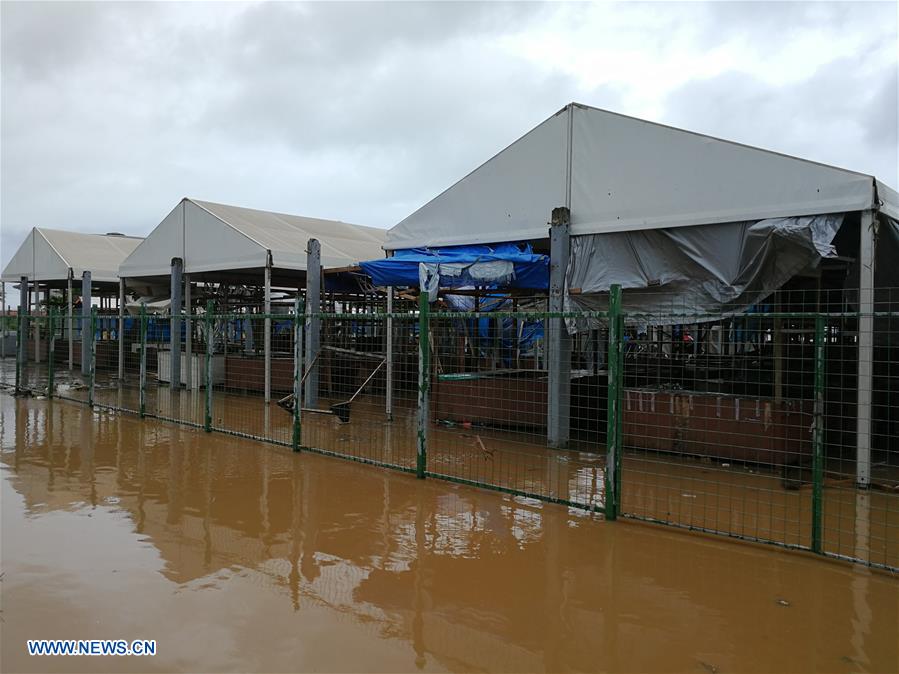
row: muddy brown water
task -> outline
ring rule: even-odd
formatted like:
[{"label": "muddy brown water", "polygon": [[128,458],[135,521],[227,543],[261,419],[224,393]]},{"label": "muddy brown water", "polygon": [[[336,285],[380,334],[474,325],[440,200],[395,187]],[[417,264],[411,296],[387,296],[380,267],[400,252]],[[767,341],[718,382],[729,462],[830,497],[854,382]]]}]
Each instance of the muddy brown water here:
[{"label": "muddy brown water", "polygon": [[[2,516],[0,658],[1,671],[480,671],[801,672],[899,672],[899,579],[888,574],[820,558],[628,522],[609,522],[576,509],[408,475],[148,419],[99,411],[68,402],[13,398],[0,392]],[[28,658],[24,642],[36,638],[156,638],[159,652],[154,658]]]}]

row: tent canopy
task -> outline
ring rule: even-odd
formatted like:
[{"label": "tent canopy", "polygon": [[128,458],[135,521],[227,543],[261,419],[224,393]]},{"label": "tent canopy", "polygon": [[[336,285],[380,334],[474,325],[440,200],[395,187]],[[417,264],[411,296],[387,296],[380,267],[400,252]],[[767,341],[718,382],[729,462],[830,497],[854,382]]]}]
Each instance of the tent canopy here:
[{"label": "tent canopy", "polygon": [[529,245],[504,243],[493,246],[481,245],[438,248],[420,248],[398,251],[393,257],[363,262],[360,266],[372,279],[375,286],[420,286],[423,268],[439,277],[439,287],[462,287],[480,285],[504,285],[517,288],[547,289],[549,280],[549,256],[534,253]]},{"label": "tent canopy", "polygon": [[119,275],[128,278],[170,275],[172,258],[183,259],[185,273],[222,272],[232,270],[265,268],[270,253],[273,268],[289,270],[306,270],[306,243],[313,237],[321,243],[321,259],[323,268],[335,268],[355,265],[360,261],[382,256],[386,232],[380,229],[334,221],[269,212],[184,198],[120,266]]},{"label": "tent canopy", "polygon": [[539,239],[546,238],[551,211],[560,206],[570,207],[572,236],[857,211],[876,207],[895,218],[899,203],[896,192],[867,175],[572,103],[545,121],[388,231],[387,250]]},{"label": "tent canopy", "polygon": [[91,272],[93,282],[118,282],[118,268],[123,261],[141,242],[143,238],[114,234],[90,234],[34,227],[1,274],[3,282],[15,282],[25,275],[30,281],[47,282],[65,282],[69,277],[70,272],[75,279],[79,279],[85,270]]}]

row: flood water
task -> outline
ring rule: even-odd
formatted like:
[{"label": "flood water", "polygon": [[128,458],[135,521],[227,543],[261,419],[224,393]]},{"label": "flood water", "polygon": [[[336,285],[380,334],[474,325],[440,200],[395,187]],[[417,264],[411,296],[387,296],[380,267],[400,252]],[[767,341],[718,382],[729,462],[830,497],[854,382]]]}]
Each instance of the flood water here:
[{"label": "flood water", "polygon": [[[0,392],[2,516],[0,666],[1,671],[479,671],[802,672],[899,672],[899,577],[855,565],[625,521],[609,522],[580,510],[404,474],[158,421],[99,411],[68,402],[13,398]],[[156,639],[159,653],[153,658],[29,658],[24,643],[34,638]]]}]

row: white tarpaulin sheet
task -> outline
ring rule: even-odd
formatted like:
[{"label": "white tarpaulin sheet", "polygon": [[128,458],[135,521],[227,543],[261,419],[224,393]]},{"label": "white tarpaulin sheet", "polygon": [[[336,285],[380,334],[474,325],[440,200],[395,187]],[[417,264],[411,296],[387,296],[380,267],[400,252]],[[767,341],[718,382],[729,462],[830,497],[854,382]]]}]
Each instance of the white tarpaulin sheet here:
[{"label": "white tarpaulin sheet", "polygon": [[627,313],[651,315],[655,324],[701,322],[702,318],[677,320],[671,316],[697,317],[705,314],[738,313],[761,301],[801,271],[814,267],[824,258],[834,254],[832,241],[843,220],[843,215],[820,215],[700,226],[572,236],[569,266],[567,272],[568,304],[571,309],[606,310],[608,305],[608,291],[613,284],[619,284],[623,291],[623,308]]},{"label": "white tarpaulin sheet", "polygon": [[382,247],[386,236],[386,230],[341,222],[269,212],[184,198],[120,267],[119,272],[123,277],[145,277],[169,275],[173,258],[180,257],[184,263],[184,274],[259,268],[265,267],[270,250],[274,269],[306,270],[306,248],[309,239],[314,238],[321,243],[321,263],[324,268],[343,267],[384,256]]},{"label": "white tarpaulin sheet", "polygon": [[118,267],[143,239],[138,237],[104,234],[91,234],[34,227],[3,271],[2,280],[6,282],[18,282],[22,276],[28,276],[30,281],[67,281],[70,269],[75,280],[80,280],[84,271],[90,271],[94,282],[118,282]]},{"label": "white tarpaulin sheet", "polygon": [[896,193],[878,182],[875,202],[875,178],[867,175],[572,103],[392,228],[385,245],[389,250],[476,243],[494,243],[546,238],[552,209],[568,205],[571,215],[571,234],[591,234],[758,220],[772,218],[848,212],[879,207],[888,212],[897,208]]}]

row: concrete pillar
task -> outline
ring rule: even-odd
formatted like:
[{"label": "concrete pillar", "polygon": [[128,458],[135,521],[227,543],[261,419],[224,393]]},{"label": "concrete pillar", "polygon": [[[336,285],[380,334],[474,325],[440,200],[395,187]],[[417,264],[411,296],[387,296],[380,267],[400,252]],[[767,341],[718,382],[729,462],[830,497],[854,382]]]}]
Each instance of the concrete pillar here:
[{"label": "concrete pillar", "polygon": [[858,486],[867,487],[870,482],[872,400],[873,381],[874,275],[875,245],[877,221],[872,210],[861,211],[860,224],[859,272],[858,372],[857,417],[857,457],[856,478]]},{"label": "concrete pillar", "polygon": [[307,247],[306,298],[306,354],[304,360],[308,372],[305,385],[303,405],[307,407],[316,407],[319,387],[319,366],[316,358],[320,349],[320,335],[321,321],[319,317],[321,300],[321,275],[320,243],[315,239],[309,239]]},{"label": "concrete pillar", "polygon": [[394,288],[388,286],[386,299],[387,303],[386,336],[386,392],[385,390],[386,408],[385,410],[388,420],[392,420],[394,364],[393,359],[393,320],[391,316],[393,310]]},{"label": "concrete pillar", "polygon": [[70,372],[73,371],[74,345],[74,317],[73,313],[74,309],[73,296],[73,273],[70,267],[67,282],[67,317],[66,322],[67,326],[68,350],[68,368]]},{"label": "concrete pillar", "polygon": [[[548,397],[547,424],[547,439],[550,446],[562,448],[568,445],[570,433],[570,377],[571,343],[567,333],[564,320],[560,318],[549,318],[547,337]],[[551,258],[550,263],[550,285],[549,312],[556,313],[564,311],[565,285],[565,276],[568,264],[570,249],[569,227],[570,223],[568,207],[560,207],[553,210],[550,231]]]},{"label": "concrete pillar", "polygon": [[81,331],[81,373],[84,377],[90,375],[91,343],[93,336],[91,328],[92,287],[90,271],[84,271],[82,275],[82,294]]},{"label": "concrete pillar", "polygon": [[185,364],[185,387],[190,390],[193,386],[193,368],[192,337],[193,331],[195,326],[191,316],[192,312],[192,302],[191,297],[192,291],[190,278],[190,274],[183,274],[184,288],[184,309],[186,316],[185,349],[187,362]]},{"label": "concrete pillar", "polygon": [[264,276],[264,312],[265,316],[264,321],[264,400],[267,405],[271,399],[271,292],[271,254],[269,250],[267,257],[267,261]]},{"label": "concrete pillar", "polygon": [[183,262],[182,258],[173,258],[171,262],[170,301],[170,353],[171,359],[170,386],[174,388],[181,386],[181,320],[182,298]]},{"label": "concrete pillar", "polygon": [[118,305],[118,324],[117,328],[118,348],[118,380],[121,382],[124,378],[124,322],[125,300],[125,279],[120,278],[119,282]]}]

